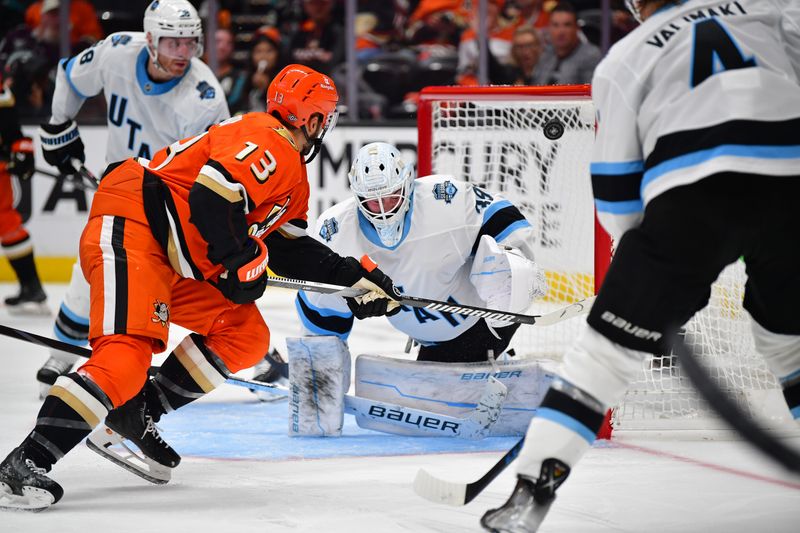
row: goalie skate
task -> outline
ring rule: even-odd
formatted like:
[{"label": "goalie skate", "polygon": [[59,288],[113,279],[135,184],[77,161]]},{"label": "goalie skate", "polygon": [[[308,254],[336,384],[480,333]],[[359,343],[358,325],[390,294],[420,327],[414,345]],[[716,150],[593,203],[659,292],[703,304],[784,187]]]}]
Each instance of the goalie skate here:
[{"label": "goalie skate", "polygon": [[161,464],[149,458],[123,436],[103,424],[90,434],[86,442],[87,446],[100,455],[132,473],[154,484],[165,484],[170,481],[172,468]]}]

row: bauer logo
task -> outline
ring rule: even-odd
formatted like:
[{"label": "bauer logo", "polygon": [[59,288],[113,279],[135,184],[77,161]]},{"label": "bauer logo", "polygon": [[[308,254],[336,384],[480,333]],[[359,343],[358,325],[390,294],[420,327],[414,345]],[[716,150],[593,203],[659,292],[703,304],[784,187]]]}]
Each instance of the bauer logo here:
[{"label": "bauer logo", "polygon": [[662,337],[661,333],[640,327],[616,315],[609,311],[604,311],[601,316],[602,320],[619,329],[635,337],[653,341],[657,341]]},{"label": "bauer logo", "polygon": [[493,377],[497,379],[503,379],[520,378],[523,371],[501,371],[493,373],[488,372],[466,373],[462,374],[460,379],[463,381],[484,381],[489,379],[489,377]]},{"label": "bauer logo", "polygon": [[377,419],[385,419],[406,424],[410,426],[427,428],[440,431],[447,434],[451,433],[457,435],[459,431],[460,424],[456,422],[442,420],[432,416],[424,416],[405,412],[401,410],[388,408],[377,405],[370,405],[368,412],[368,416]]}]

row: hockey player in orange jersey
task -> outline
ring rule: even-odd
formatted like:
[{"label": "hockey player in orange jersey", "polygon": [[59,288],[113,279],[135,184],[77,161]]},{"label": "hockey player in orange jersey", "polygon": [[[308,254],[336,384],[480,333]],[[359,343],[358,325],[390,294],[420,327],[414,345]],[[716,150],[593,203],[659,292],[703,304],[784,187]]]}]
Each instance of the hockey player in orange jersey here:
[{"label": "hockey player in orange jersey", "polygon": [[12,174],[22,182],[30,179],[34,172],[34,153],[32,140],[22,134],[16,107],[16,100],[12,90],[11,79],[3,79],[0,74],[0,246],[20,282],[20,291],[17,295],[6,297],[4,301],[7,310],[12,314],[49,314],[43,289],[34,262],[33,244],[29,234],[23,225],[22,215],[14,208],[14,197],[12,185]]},{"label": "hockey player in orange jersey", "polygon": [[[316,155],[326,131],[333,127],[338,94],[330,78],[301,65],[290,65],[280,72],[269,87],[267,113],[253,113],[230,119],[197,136],[179,141],[157,153],[151,161],[129,159],[109,167],[94,198],[89,220],[81,238],[80,261],[91,288],[90,339],[94,355],[78,371],[59,377],[41,407],[35,428],[0,466],[0,507],[44,508],[59,500],[64,490],[44,473],[106,417],[105,424],[88,438],[89,447],[153,483],[166,483],[181,458],[160,436],[154,424],[164,414],[201,397],[226,380],[228,374],[256,364],[267,350],[270,333],[254,303],[265,290],[267,261],[275,272],[291,277],[365,288],[371,292],[351,303],[361,307],[363,316],[396,313],[399,296],[390,279],[377,268],[367,272],[354,257],[344,258],[305,234],[309,187],[304,164]],[[153,379],[146,378],[153,354],[164,350],[172,321],[192,331],[167,358]],[[140,448],[145,468],[107,448],[127,438]]]}]

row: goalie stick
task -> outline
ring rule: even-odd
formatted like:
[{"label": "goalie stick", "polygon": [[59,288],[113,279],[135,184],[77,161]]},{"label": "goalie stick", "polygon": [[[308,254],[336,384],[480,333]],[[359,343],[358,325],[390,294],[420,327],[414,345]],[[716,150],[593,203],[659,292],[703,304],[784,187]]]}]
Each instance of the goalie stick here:
[{"label": "goalie stick", "polygon": [[[568,305],[562,308],[542,315],[532,315],[513,313],[474,306],[457,304],[413,296],[403,295],[399,302],[403,305],[448,313],[516,323],[544,326],[551,325],[583,314],[589,311],[595,299],[595,295]],[[314,282],[270,276],[268,280],[268,286],[328,294],[344,297],[352,297],[364,294],[367,290]]]}]

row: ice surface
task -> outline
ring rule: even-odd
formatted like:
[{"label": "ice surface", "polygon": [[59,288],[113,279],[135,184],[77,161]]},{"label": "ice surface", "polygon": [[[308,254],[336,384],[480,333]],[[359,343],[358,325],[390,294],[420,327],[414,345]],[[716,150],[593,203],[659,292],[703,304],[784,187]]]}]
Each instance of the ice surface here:
[{"label": "ice surface", "polygon": [[[262,404],[247,390],[225,385],[201,400],[161,419],[165,437],[184,456],[169,485],[154,486],[104,460],[81,445],[55,466],[52,474],[66,490],[62,502],[40,514],[0,513],[0,533],[113,531],[117,533],[166,531],[200,533],[237,532],[444,532],[481,531],[477,521],[484,510],[502,503],[514,485],[513,466],[467,507],[455,508],[435,505],[416,496],[410,487],[419,466],[450,480],[470,481],[479,476],[511,446],[515,439],[488,439],[476,443],[444,439],[402,438],[361,430],[348,418],[342,439],[291,439],[286,436],[286,404]],[[800,532],[800,481],[763,460],[739,441],[682,441],[662,440],[594,446],[560,491],[558,499],[540,532]],[[34,374],[47,355],[47,349],[0,336],[0,455],[5,455],[32,429],[39,404]],[[380,318],[358,323],[350,342],[353,355],[366,352],[397,355],[406,341]],[[297,331],[291,292],[272,288],[260,303],[278,347]],[[11,317],[0,304],[0,323],[52,337],[52,319]],[[47,285],[51,308],[56,310],[65,289],[64,285]],[[0,300],[17,289],[13,284],[0,285]],[[184,334],[174,328],[171,346]]]}]

